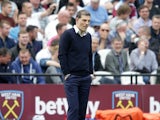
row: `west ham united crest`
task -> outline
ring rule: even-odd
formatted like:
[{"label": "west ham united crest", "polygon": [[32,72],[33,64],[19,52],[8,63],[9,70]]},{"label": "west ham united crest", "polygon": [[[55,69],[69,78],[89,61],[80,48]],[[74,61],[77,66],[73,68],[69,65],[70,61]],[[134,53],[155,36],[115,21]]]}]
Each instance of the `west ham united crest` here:
[{"label": "west ham united crest", "polygon": [[112,108],[115,109],[113,108],[118,108],[127,109],[133,107],[137,107],[138,105],[138,92],[132,91],[116,91],[112,92]]},{"label": "west ham united crest", "polygon": [[23,91],[13,90],[2,90],[4,91],[0,91],[0,118],[3,120],[20,120],[24,109],[24,96]]}]

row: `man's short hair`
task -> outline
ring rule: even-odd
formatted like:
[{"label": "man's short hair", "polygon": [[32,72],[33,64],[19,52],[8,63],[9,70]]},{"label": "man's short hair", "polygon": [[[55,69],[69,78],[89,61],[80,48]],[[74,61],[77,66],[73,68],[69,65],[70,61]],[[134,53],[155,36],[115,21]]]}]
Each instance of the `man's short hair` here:
[{"label": "man's short hair", "polygon": [[27,14],[21,11],[18,13],[18,16],[22,15],[26,15]]},{"label": "man's short hair", "polygon": [[87,16],[91,16],[89,12],[85,10],[82,10],[78,11],[78,12],[76,16],[76,18],[81,18],[83,16],[81,15]]},{"label": "man's short hair", "polygon": [[160,15],[153,15],[152,20],[155,18],[160,19]]},{"label": "man's short hair", "polygon": [[75,7],[73,3],[69,2],[66,4],[66,9],[69,7]]},{"label": "man's short hair", "polygon": [[6,24],[10,26],[11,26],[10,22],[5,20],[0,20],[0,28],[3,28],[4,26],[4,24]]},{"label": "man's short hair", "polygon": [[12,3],[8,0],[2,0],[1,7],[5,7],[7,5]]},{"label": "man's short hair", "polygon": [[29,32],[33,31],[34,29],[38,29],[38,27],[33,25],[29,25],[28,27],[27,25],[26,31]]},{"label": "man's short hair", "polygon": [[60,28],[61,30],[63,26],[66,26],[66,24],[62,23],[58,23],[56,26],[56,31],[60,30]]},{"label": "man's short hair", "polygon": [[119,15],[130,14],[131,13],[131,9],[129,5],[128,4],[124,4],[120,6],[117,11],[117,15]]},{"label": "man's short hair", "polygon": [[141,5],[138,9],[138,11],[139,13],[142,9],[147,8],[149,11],[149,7],[146,5]]},{"label": "man's short hair", "polygon": [[148,35],[151,35],[151,32],[150,27],[146,26],[142,26],[138,28],[144,31],[142,32],[144,32]]},{"label": "man's short hair", "polygon": [[20,48],[19,54],[22,53],[23,54],[27,52],[31,55],[31,53],[29,49],[25,48],[21,49]]},{"label": "man's short hair", "polygon": [[4,48],[0,48],[0,56],[4,56],[3,57],[7,55],[7,54],[11,55],[11,53],[8,49],[3,47]]},{"label": "man's short hair", "polygon": [[112,45],[115,41],[118,41],[124,43],[122,39],[120,37],[116,37],[112,39],[111,41]]},{"label": "man's short hair", "polygon": [[18,38],[21,34],[27,34],[29,33],[25,30],[21,30],[18,34]]}]

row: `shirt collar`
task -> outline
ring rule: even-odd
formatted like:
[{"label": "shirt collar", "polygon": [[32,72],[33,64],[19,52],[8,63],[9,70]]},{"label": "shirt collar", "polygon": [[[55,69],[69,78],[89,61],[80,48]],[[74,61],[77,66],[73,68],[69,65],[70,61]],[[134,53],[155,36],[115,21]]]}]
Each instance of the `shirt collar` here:
[{"label": "shirt collar", "polygon": [[75,24],[74,26],[75,32],[81,36],[82,37],[86,35],[88,33],[86,32],[85,32],[82,34],[79,29]]},{"label": "shirt collar", "polygon": [[116,56],[121,56],[122,52],[122,49],[119,54],[114,50],[112,50],[113,54]]}]

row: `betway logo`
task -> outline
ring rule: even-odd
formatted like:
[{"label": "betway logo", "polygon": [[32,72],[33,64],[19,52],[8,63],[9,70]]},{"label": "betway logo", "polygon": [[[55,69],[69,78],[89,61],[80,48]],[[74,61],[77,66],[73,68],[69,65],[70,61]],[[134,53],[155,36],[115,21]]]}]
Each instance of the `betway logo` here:
[{"label": "betway logo", "polygon": [[[50,100],[46,102],[40,99],[40,96],[36,96],[35,99],[35,114],[44,114],[46,113],[50,115],[56,115],[54,114],[62,115],[66,114],[68,108],[67,99],[65,98],[57,98],[57,100],[56,101]],[[98,109],[100,102],[101,101],[94,101],[96,102],[88,101],[87,110],[87,114],[90,114],[92,118],[93,117],[94,117],[96,112]]]},{"label": "betway logo", "polygon": [[160,111],[160,102],[156,100],[155,99],[152,95],[149,100],[150,100],[149,104],[150,102],[150,113],[159,113]]}]

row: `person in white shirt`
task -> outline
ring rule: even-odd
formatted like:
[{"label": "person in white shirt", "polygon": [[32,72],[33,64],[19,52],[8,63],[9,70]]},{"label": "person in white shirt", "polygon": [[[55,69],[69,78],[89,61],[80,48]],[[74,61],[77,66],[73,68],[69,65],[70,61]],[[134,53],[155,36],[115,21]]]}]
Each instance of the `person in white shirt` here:
[{"label": "person in white shirt", "polygon": [[59,11],[58,15],[54,18],[56,19],[54,19],[48,23],[48,24],[45,29],[45,38],[47,41],[52,37],[56,35],[57,35],[56,26],[58,23],[62,23],[67,25],[67,29],[71,28],[73,26],[70,24],[69,23],[71,17],[68,11],[66,10],[62,10],[64,11]]}]

